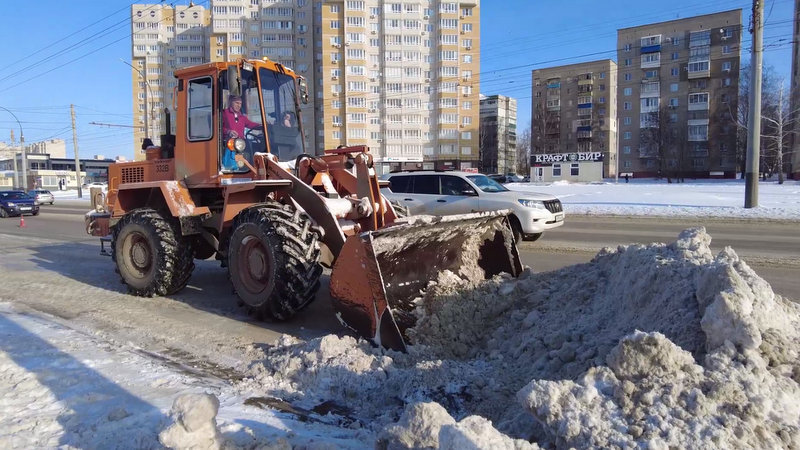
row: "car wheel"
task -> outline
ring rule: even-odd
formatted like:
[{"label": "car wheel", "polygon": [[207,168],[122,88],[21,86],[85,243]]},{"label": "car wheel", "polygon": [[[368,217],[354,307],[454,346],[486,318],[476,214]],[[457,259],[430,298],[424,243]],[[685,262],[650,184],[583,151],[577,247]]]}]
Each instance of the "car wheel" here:
[{"label": "car wheel", "polygon": [[32,212],[33,217],[34,216],[38,216],[40,212],[38,209]]},{"label": "car wheel", "polygon": [[521,225],[518,218],[516,216],[510,215],[509,220],[514,238],[516,243],[518,244],[522,242],[522,232]]},{"label": "car wheel", "polygon": [[5,209],[1,207],[0,208],[0,218],[5,218],[9,217],[9,215]]},{"label": "car wheel", "polygon": [[531,242],[533,242],[537,240],[541,237],[543,233],[534,233],[532,234],[528,234],[524,236],[524,240]]}]

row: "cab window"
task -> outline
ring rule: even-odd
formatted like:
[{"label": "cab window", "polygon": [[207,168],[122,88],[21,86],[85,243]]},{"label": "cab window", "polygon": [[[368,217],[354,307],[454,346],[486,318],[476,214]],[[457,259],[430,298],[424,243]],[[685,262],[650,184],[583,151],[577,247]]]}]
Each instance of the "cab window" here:
[{"label": "cab window", "polygon": [[188,121],[187,128],[189,141],[199,141],[211,139],[213,134],[212,119],[213,112],[212,107],[212,80],[209,76],[188,81]]}]

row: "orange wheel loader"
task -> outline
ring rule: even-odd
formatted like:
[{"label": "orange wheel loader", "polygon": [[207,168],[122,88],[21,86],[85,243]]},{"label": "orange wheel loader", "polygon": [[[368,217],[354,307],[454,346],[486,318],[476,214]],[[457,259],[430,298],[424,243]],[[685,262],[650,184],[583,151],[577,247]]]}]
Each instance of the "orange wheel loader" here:
[{"label": "orange wheel loader", "polygon": [[93,209],[86,214],[86,232],[110,242],[111,257],[129,293],[140,296],[167,296],[187,286],[196,260],[216,257],[227,270],[235,292],[252,314],[275,320],[287,320],[314,301],[324,266],[331,268],[330,281],[331,296],[340,321],[358,334],[385,348],[405,350],[404,329],[414,324],[414,299],[444,269],[474,279],[506,272],[516,276],[522,268],[506,215],[502,212],[438,218],[424,217],[398,219],[394,209],[380,193],[381,184],[373,168],[373,157],[366,145],[326,150],[322,156],[306,153],[300,109],[309,99],[306,81],[284,65],[266,59],[209,63],[176,71],[174,134],[168,109],[160,145],[147,148],[144,160],[110,165],[108,193],[92,193]]}]

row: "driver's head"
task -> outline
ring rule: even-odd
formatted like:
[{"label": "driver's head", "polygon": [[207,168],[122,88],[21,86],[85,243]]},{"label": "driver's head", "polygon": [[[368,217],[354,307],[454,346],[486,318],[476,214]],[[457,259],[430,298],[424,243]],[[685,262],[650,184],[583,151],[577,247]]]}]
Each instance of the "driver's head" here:
[{"label": "driver's head", "polygon": [[237,111],[241,110],[242,104],[242,100],[241,96],[233,95],[232,94],[229,98],[229,106],[235,110]]}]

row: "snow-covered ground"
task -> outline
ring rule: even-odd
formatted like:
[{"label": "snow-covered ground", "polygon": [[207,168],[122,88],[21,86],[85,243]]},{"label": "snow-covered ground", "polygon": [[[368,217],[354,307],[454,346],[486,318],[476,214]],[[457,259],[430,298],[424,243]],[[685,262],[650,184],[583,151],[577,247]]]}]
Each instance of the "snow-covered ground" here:
[{"label": "snow-covered ground", "polygon": [[[535,448],[537,443],[547,447],[800,447],[800,306],[780,297],[729,248],[714,256],[708,247],[712,236],[693,228],[669,244],[634,245],[602,250],[591,262],[545,274],[526,271],[517,279],[499,277],[480,283],[445,272],[428,287],[409,354],[382,351],[352,337],[331,335],[305,342],[286,336],[270,349],[254,347],[246,353],[251,366],[245,379],[233,383],[167,362],[132,344],[115,344],[0,298],[0,448],[87,447],[96,448],[221,447],[375,448],[376,442],[389,448]],[[731,217],[800,220],[800,183],[760,183],[759,208],[743,209],[744,185],[740,181],[670,184],[638,181],[625,184],[509,184],[509,188],[553,193],[562,199],[568,214],[599,214]],[[61,193],[57,200],[79,203],[73,192]]]}]

